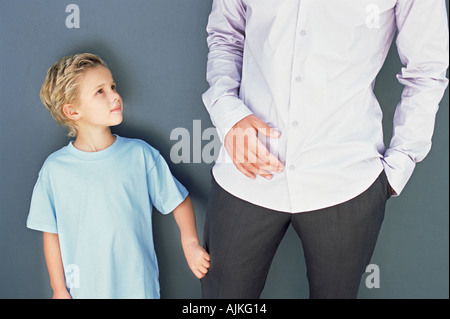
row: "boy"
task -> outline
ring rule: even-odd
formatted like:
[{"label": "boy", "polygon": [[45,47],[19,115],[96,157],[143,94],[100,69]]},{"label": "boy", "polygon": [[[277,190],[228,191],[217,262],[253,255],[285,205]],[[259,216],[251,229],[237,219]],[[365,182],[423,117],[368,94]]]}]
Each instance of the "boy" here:
[{"label": "boy", "polygon": [[122,123],[123,104],[110,71],[103,60],[96,55],[84,53],[62,58],[49,69],[40,94],[43,103],[58,123],[67,127],[70,135],[76,137],[75,141],[50,155],[43,165],[33,192],[27,227],[43,232],[44,251],[54,298],[159,298],[158,266],[153,244],[151,212],[154,205],[163,215],[172,212],[180,229],[182,245],[189,267],[198,278],[202,278],[209,268],[209,256],[199,243],[195,223],[194,210],[186,189],[172,176],[166,163],[157,150],[141,140],[124,138],[111,133],[110,127]]}]

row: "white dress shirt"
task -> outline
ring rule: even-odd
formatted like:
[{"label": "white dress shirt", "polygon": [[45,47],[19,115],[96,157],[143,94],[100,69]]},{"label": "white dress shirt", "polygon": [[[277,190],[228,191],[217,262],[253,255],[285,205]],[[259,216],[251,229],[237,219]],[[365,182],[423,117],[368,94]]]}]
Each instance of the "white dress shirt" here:
[{"label": "white dress shirt", "polygon": [[[295,213],[314,210],[339,204],[355,197],[363,192],[373,183],[384,168],[395,195],[399,195],[413,172],[416,163],[424,159],[430,149],[436,113],[447,85],[446,70],[448,66],[448,19],[444,0],[214,0],[207,28],[209,49],[207,75],[210,88],[202,97],[222,142],[230,129],[242,118],[253,114],[282,133],[281,139],[259,137],[267,147],[286,167],[270,181],[258,176],[254,181],[237,170],[223,146],[212,170],[217,183],[233,195],[257,205],[280,211]],[[389,148],[385,149],[383,141],[382,111],[373,91],[375,79],[385,60],[396,31],[398,31],[396,42],[403,67],[396,76],[405,89],[395,111],[393,134]]]}]

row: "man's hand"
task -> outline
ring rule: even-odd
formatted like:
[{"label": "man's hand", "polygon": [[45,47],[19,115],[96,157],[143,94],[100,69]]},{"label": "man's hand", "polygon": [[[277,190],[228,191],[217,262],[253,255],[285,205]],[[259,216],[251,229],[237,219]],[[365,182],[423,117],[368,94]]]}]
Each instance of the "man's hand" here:
[{"label": "man's hand", "polygon": [[269,126],[254,115],[249,115],[237,123],[227,134],[225,138],[225,147],[229,155],[238,169],[249,178],[254,179],[259,175],[267,179],[272,179],[272,172],[282,172],[284,168],[283,164],[273,155],[267,149],[258,138],[258,133],[266,136],[270,138],[279,138],[282,134]]}]

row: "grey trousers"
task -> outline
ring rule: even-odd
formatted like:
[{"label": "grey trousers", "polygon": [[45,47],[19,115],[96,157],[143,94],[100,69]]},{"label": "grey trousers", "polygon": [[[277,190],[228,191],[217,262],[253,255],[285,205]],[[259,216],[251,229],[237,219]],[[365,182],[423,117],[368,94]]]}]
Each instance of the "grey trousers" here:
[{"label": "grey trousers", "polygon": [[310,298],[331,298],[335,299],[356,298],[362,275],[370,261],[384,216],[386,202],[392,194],[386,176],[383,171],[375,182],[363,193],[355,198],[336,206],[309,212],[293,214],[276,211],[257,206],[233,196],[221,188],[213,179],[207,210],[204,233],[205,249],[210,253],[211,265],[208,273],[201,281],[203,298],[211,299],[218,298],[232,299],[237,298],[254,299],[259,298],[264,286],[269,269],[277,249],[286,231],[291,223],[301,240],[303,248],[310,294]]}]

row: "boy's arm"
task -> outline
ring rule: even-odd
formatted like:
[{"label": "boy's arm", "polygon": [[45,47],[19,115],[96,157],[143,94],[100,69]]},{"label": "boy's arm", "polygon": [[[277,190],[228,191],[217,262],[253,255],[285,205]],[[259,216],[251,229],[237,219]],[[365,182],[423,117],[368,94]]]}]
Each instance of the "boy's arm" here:
[{"label": "boy's arm", "polygon": [[199,243],[196,227],[195,215],[191,199],[188,195],[185,200],[178,206],[174,209],[173,214],[181,233],[181,240],[186,259],[190,268],[197,278],[202,279],[208,271],[210,265],[209,260],[210,259],[209,255]]},{"label": "boy's arm", "polygon": [[58,234],[45,232],[43,234],[43,239],[44,253],[46,261],[50,279],[50,283],[53,290],[53,299],[71,299],[70,295],[66,288],[65,282],[65,278],[64,269],[61,256]]}]

